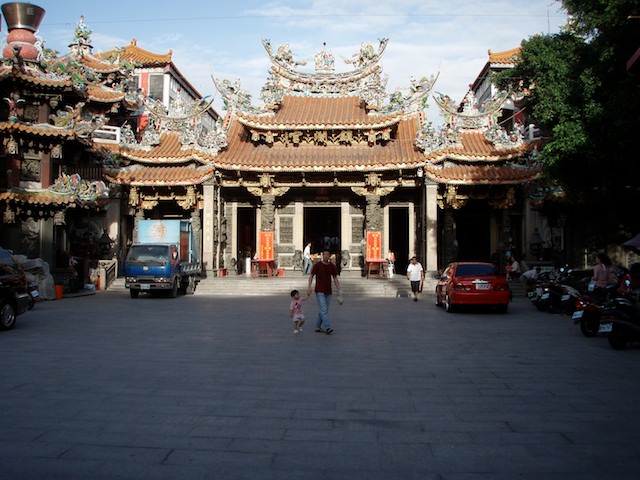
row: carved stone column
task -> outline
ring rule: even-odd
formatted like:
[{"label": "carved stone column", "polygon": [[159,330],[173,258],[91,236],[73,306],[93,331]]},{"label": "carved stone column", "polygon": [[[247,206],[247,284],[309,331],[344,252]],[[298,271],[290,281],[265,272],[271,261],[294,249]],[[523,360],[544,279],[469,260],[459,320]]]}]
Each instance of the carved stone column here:
[{"label": "carved stone column", "polygon": [[191,222],[194,235],[196,243],[196,248],[198,252],[202,252],[202,227],[200,215],[200,211],[196,206],[191,212]]},{"label": "carved stone column", "polygon": [[366,201],[365,214],[365,223],[367,231],[381,231],[383,227],[383,218],[382,211],[380,207],[380,196],[369,194],[365,196]]},{"label": "carved stone column", "polygon": [[262,205],[261,218],[261,231],[274,231],[275,227],[275,195],[269,194],[265,194],[261,196]]},{"label": "carved stone column", "polygon": [[438,268],[438,218],[437,195],[437,184],[430,182],[425,185],[426,192],[425,195],[425,226],[426,230],[425,261],[426,265],[425,267],[427,271],[436,271]]}]

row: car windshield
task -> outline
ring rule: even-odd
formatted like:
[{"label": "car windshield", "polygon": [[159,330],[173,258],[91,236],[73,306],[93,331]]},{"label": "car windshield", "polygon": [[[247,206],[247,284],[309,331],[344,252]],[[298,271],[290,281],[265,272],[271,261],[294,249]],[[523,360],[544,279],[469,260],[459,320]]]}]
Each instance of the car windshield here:
[{"label": "car windshield", "polygon": [[133,246],[129,252],[127,258],[127,262],[132,265],[163,266],[167,264],[169,259],[168,250],[168,246],[157,246],[159,245],[151,246],[140,245],[136,246]]},{"label": "car windshield", "polygon": [[494,266],[489,264],[462,264],[457,266],[456,272],[455,276],[480,275],[495,275],[496,271]]}]

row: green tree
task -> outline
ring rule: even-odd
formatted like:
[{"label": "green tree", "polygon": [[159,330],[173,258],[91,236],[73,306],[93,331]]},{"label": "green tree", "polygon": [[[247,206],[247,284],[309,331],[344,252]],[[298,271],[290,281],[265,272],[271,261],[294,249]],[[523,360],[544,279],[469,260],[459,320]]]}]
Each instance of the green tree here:
[{"label": "green tree", "polygon": [[640,20],[628,17],[640,15],[640,0],[564,0],[562,4],[571,19],[560,34],[534,36],[522,42],[520,58],[515,68],[497,75],[496,80],[501,87],[509,88],[524,95],[523,104],[527,113],[540,128],[546,142],[539,157],[549,178],[559,183],[565,191],[567,200],[593,210],[599,228],[618,227],[622,225],[631,232],[640,229],[640,216],[637,211],[640,204],[640,78],[629,75],[625,67],[628,60],[640,46]]}]

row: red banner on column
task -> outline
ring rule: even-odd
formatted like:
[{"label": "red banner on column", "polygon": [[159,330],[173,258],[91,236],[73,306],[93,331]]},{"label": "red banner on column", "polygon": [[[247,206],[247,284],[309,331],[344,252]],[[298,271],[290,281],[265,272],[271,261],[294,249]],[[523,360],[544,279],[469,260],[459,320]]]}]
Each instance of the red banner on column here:
[{"label": "red banner on column", "polygon": [[369,262],[381,261],[382,259],[381,237],[382,233],[379,231],[366,231],[366,261]]},{"label": "red banner on column", "polygon": [[259,260],[274,260],[275,257],[274,252],[274,231],[261,231],[259,238]]}]

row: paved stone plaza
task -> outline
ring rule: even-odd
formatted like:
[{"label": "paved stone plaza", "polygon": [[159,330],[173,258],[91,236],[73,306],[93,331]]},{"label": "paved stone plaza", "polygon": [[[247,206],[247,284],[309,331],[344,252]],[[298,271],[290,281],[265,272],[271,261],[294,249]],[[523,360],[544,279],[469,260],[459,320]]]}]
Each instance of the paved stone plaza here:
[{"label": "paved stone plaza", "polygon": [[3,368],[0,372],[0,479],[428,479],[467,480],[474,479],[637,479],[640,474],[640,347],[614,352],[604,338],[586,339],[568,317],[537,313],[525,299],[516,299],[507,315],[479,312],[448,314],[434,306],[430,296],[417,303],[404,298],[361,299],[348,297],[343,306],[332,304],[333,336],[314,333],[315,300],[304,303],[309,322],[301,335],[293,335],[288,312],[289,297],[226,297],[198,295],[170,299],[148,298],[131,299],[125,290],[38,304],[34,310],[19,318],[15,330],[0,333]]}]

